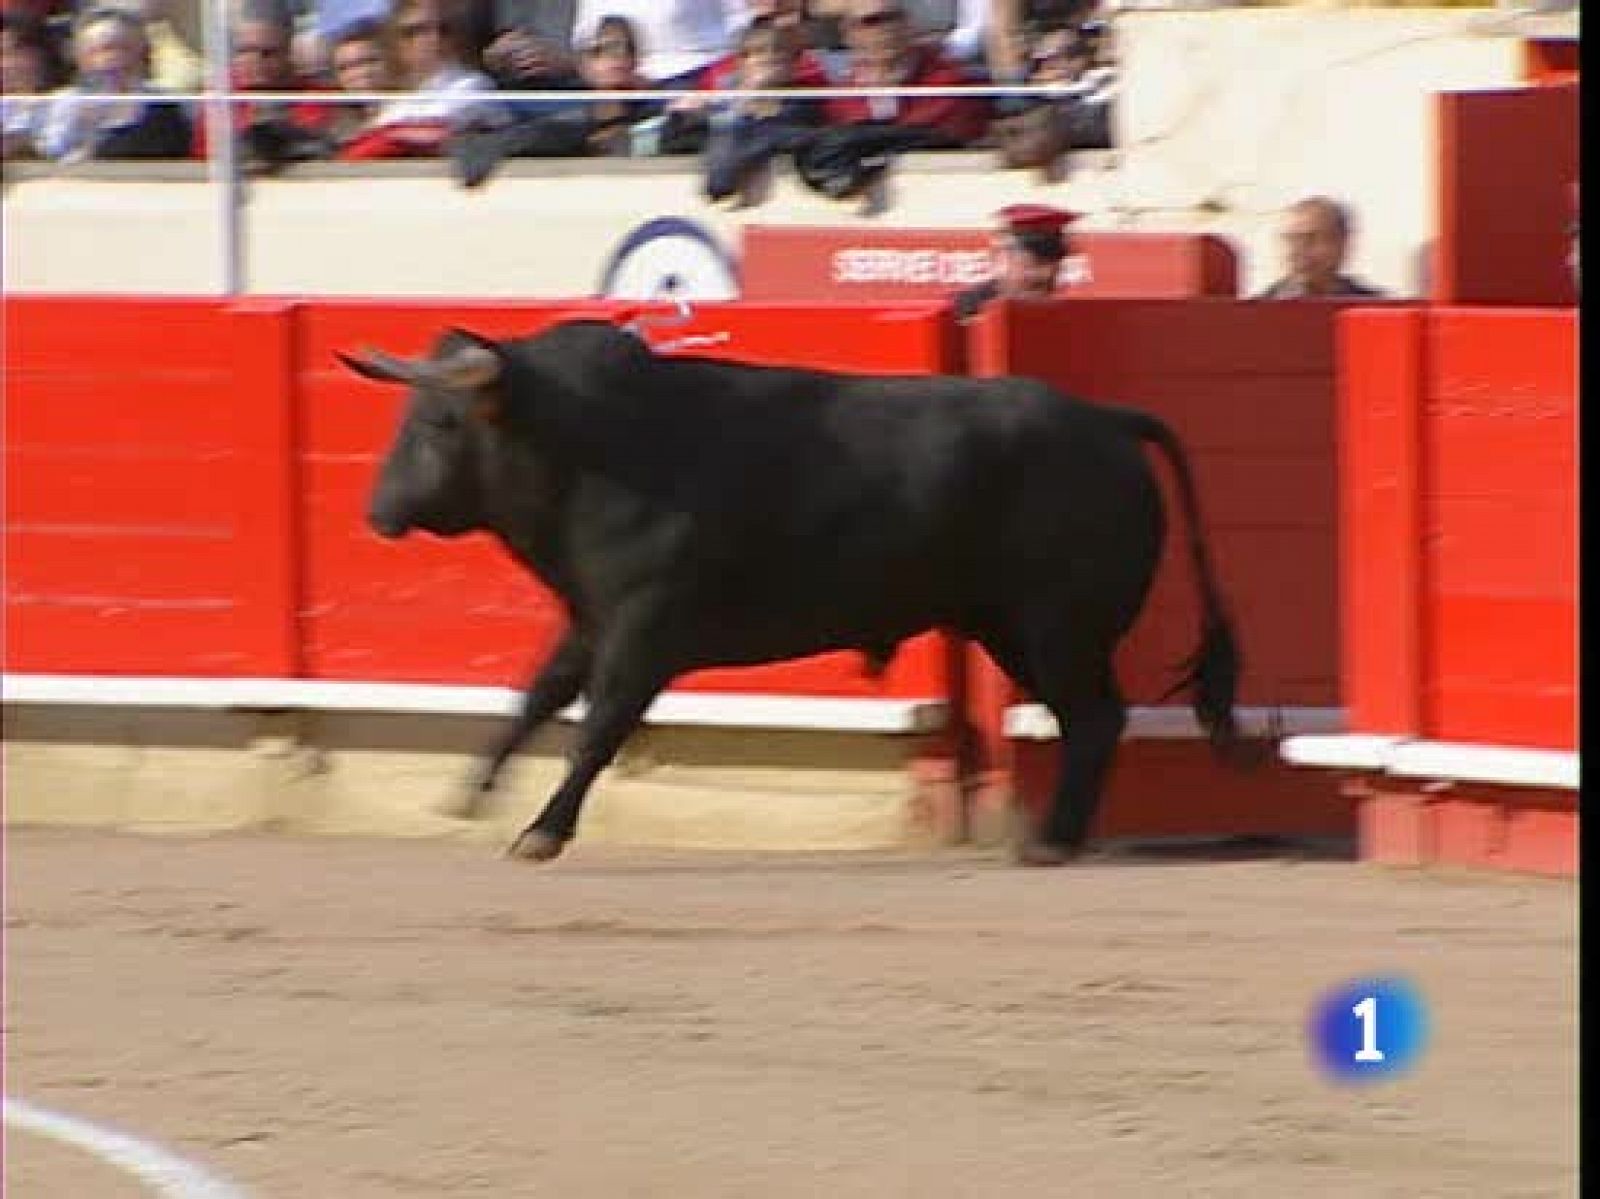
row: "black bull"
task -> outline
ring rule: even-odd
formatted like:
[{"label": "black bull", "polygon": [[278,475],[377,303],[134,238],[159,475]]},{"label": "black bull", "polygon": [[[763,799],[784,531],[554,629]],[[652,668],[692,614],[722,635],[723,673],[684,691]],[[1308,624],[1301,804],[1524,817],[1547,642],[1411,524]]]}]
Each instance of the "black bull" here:
[{"label": "black bull", "polygon": [[1163,548],[1165,513],[1143,443],[1160,448],[1176,477],[1201,604],[1199,645],[1184,677],[1198,720],[1219,753],[1235,745],[1236,640],[1208,558],[1186,455],[1171,430],[1150,414],[1070,399],[1035,380],[860,376],[657,355],[636,335],[600,321],[572,321],[533,337],[497,342],[456,330],[441,336],[429,358],[410,362],[379,353],[341,359],[364,378],[410,385],[407,407],[370,499],[370,526],[387,539],[418,529],[446,537],[486,529],[566,604],[570,629],[528,687],[520,710],[487,754],[464,810],[471,812],[528,735],[581,695],[587,702],[567,775],[511,852],[538,860],[555,856],[574,835],[585,795],[664,688],[684,672],[854,648],[882,664],[905,638],[936,627],[974,638],[1018,685],[1050,709],[1063,731],[1063,758],[1050,812],[1021,848],[1024,862],[1066,862],[1084,845],[1127,717],[1112,654],[1143,606]]}]

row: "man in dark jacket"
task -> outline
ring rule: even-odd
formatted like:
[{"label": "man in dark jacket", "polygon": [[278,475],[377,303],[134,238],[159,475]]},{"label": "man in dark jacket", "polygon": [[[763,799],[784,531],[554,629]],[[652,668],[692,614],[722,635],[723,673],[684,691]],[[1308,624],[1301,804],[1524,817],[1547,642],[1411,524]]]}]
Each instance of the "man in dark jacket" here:
[{"label": "man in dark jacket", "polygon": [[1369,285],[1341,271],[1349,246],[1352,221],[1346,206],[1328,197],[1312,196],[1298,201],[1287,209],[1281,233],[1286,274],[1255,298],[1272,300],[1330,297],[1377,297],[1383,294]]}]

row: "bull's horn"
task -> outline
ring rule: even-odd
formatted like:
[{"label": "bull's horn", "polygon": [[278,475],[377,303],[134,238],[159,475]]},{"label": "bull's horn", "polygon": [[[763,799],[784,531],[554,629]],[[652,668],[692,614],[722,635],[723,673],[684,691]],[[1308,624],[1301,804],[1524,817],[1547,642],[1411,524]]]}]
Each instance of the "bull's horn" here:
[{"label": "bull's horn", "polygon": [[446,387],[459,390],[476,390],[498,381],[502,370],[501,358],[490,349],[476,344],[455,350],[447,357],[428,364],[426,368],[430,379]]},{"label": "bull's horn", "polygon": [[380,382],[413,383],[418,376],[421,369],[417,363],[377,350],[366,350],[354,355],[336,351],[336,357],[346,366],[360,376]]}]

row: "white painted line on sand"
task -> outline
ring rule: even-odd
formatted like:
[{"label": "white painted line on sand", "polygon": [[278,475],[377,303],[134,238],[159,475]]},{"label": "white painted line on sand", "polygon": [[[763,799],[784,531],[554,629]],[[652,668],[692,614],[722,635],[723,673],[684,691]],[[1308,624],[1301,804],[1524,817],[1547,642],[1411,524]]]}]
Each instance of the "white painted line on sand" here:
[{"label": "white painted line on sand", "polygon": [[3,1103],[4,1124],[70,1144],[131,1175],[154,1190],[163,1199],[245,1199],[245,1192],[232,1184],[150,1142],[80,1118],[42,1108],[27,1101],[5,1096]]}]

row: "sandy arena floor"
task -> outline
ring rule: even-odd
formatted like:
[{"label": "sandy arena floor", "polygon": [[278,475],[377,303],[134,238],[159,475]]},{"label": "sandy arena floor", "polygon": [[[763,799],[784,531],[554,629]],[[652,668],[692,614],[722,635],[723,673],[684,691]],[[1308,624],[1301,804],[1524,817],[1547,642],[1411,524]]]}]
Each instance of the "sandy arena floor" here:
[{"label": "sandy arena floor", "polygon": [[[1112,860],[1054,872],[1017,871],[990,855],[774,857],[626,852],[581,844],[550,868],[514,865],[466,844],[227,837],[167,839],[14,828],[7,831],[5,1093],[143,1137],[231,1181],[255,1199],[560,1196],[611,1199],[1108,1196],[1532,1199],[1576,1194],[1576,888],[1568,881],[1401,872],[1330,861]],[[1360,1091],[1332,1087],[1309,1065],[1301,1030],[1314,996],[1333,983],[1388,970],[1410,974],[1432,1006],[1434,1044],[1415,1075]],[[118,1199],[153,1193],[80,1150],[7,1128],[7,1199]]]}]

